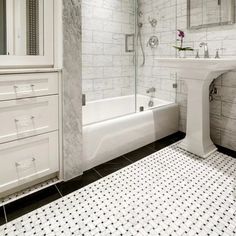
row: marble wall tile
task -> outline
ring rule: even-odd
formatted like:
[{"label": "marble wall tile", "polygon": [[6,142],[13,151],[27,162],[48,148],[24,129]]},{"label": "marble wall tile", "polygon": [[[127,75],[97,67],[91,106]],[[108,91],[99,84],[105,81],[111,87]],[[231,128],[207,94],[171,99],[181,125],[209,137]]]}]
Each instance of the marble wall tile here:
[{"label": "marble wall tile", "polygon": [[231,119],[236,119],[236,103],[232,103],[224,102],[222,104],[222,115]]},{"label": "marble wall tile", "polygon": [[222,86],[231,87],[236,87],[236,72],[231,71],[233,72],[229,72],[225,74],[224,75],[223,77],[225,78],[222,80]]},{"label": "marble wall tile", "polygon": [[82,75],[81,60],[82,56],[81,45],[82,38],[81,33],[81,0],[63,0],[63,148],[64,170],[64,179],[67,180],[82,174],[82,100],[82,81],[81,79]]},{"label": "marble wall tile", "polygon": [[220,145],[221,145],[232,150],[235,150],[236,144],[236,134],[235,132],[231,132],[224,130],[222,130],[221,133],[221,140]]},{"label": "marble wall tile", "polygon": [[222,102],[218,100],[213,100],[210,104],[210,113],[213,115],[221,116],[221,114]]},{"label": "marble wall tile", "polygon": [[[138,43],[138,76],[137,80],[138,92],[144,95],[147,95],[146,90],[154,86],[156,89],[155,97],[161,99],[174,102],[176,98],[175,94],[177,89],[173,89],[173,85],[176,81],[176,77],[174,72],[174,77],[171,70],[164,69],[159,67],[156,60],[157,57],[168,57],[175,56],[175,51],[172,46],[175,45],[176,37],[176,30],[175,26],[176,20],[176,0],[167,1],[159,0],[139,0],[141,12],[144,14],[137,19],[144,24],[141,30],[142,40],[142,44],[145,52],[145,56],[146,62],[144,66],[140,66],[143,60],[142,56],[140,40]],[[148,41],[152,35],[157,36],[159,40],[159,44],[157,48],[152,48],[147,46]],[[157,27],[152,27],[150,23],[150,19],[157,19]]]},{"label": "marble wall tile", "polygon": [[99,99],[108,98],[119,96],[134,94],[134,83],[113,83],[113,78],[118,78],[121,80],[128,77],[134,81],[135,79],[134,54],[132,53],[125,52],[125,34],[132,34],[135,32],[134,19],[134,0],[86,0],[82,2],[83,21],[82,19],[82,35],[83,40],[82,49],[82,53],[85,59],[82,64],[83,91],[85,92],[87,101],[91,101]]},{"label": "marble wall tile", "polygon": [[[231,103],[236,103],[236,95],[235,97],[236,92],[236,88],[230,87],[226,87],[222,86],[220,90],[221,97],[222,101],[228,102]],[[222,80],[223,83],[224,79],[224,77]]]},{"label": "marble wall tile", "polygon": [[222,116],[221,119],[221,130],[224,130],[235,133],[236,135],[236,119],[232,119],[227,117]]},{"label": "marble wall tile", "polygon": [[219,145],[221,145],[221,131],[220,129],[215,127],[211,127],[211,133],[210,133],[212,141],[216,144]]}]

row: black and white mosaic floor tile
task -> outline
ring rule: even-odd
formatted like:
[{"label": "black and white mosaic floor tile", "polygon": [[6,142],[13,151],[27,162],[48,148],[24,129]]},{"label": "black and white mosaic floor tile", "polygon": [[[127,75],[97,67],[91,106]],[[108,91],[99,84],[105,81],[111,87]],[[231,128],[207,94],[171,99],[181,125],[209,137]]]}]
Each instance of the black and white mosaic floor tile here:
[{"label": "black and white mosaic floor tile", "polygon": [[5,225],[0,228],[0,235],[78,235],[94,235],[98,236],[115,235],[135,236],[148,235],[189,235],[221,235],[236,235],[236,197],[235,193],[236,173],[236,159],[217,152],[206,159],[199,159],[173,145],[143,159],[62,198],[48,205],[38,209]]}]

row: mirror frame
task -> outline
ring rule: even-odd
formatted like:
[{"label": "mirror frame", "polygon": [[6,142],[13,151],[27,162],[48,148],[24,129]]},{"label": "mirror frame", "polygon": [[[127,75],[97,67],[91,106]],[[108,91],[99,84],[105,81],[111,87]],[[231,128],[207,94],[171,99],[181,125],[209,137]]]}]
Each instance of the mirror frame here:
[{"label": "mirror frame", "polygon": [[44,55],[30,56],[24,55],[26,56],[6,55],[0,55],[0,69],[12,68],[16,68],[39,67],[53,67],[54,63],[54,13],[55,15],[54,8],[54,0],[44,0],[44,21],[43,25],[44,29],[44,37],[43,35],[44,43]]},{"label": "mirror frame", "polygon": [[227,25],[231,25],[235,23],[235,1],[233,0],[231,0],[231,19],[230,21],[215,23],[204,24],[197,26],[191,26],[191,19],[190,21],[191,14],[190,9],[191,11],[191,0],[187,0],[187,27],[189,30],[193,30],[205,28],[218,26]]}]

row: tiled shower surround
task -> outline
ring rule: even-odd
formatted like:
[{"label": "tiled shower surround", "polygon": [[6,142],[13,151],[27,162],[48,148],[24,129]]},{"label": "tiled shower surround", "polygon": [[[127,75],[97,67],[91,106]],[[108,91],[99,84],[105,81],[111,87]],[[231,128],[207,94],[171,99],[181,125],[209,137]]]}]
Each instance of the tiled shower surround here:
[{"label": "tiled shower surround", "polygon": [[[139,0],[139,8],[142,14],[138,16],[138,21],[144,24],[142,28],[141,27],[142,43],[144,48],[146,61],[144,66],[142,66],[143,59],[140,47],[140,42],[139,40],[138,53],[138,68],[137,89],[139,94],[147,95],[147,89],[155,86],[156,90],[155,97],[165,100],[170,101],[175,101],[176,97],[176,89],[173,88],[173,83],[176,83],[176,73],[161,68],[157,66],[157,62],[154,58],[161,57],[174,57],[176,53],[172,47],[176,40],[176,1],[156,0]],[[159,39],[159,46],[153,49],[149,46],[147,46],[148,41],[151,36],[157,36]],[[157,27],[152,27],[149,21],[153,19],[157,19]]]},{"label": "tiled shower surround", "polygon": [[134,34],[135,30],[134,23],[134,0],[84,0],[82,3],[82,41],[83,67],[82,71],[83,77],[83,91],[86,95],[88,101],[134,94],[134,70],[134,53],[129,53],[125,52],[125,34]]},{"label": "tiled shower surround", "polygon": [[[236,56],[236,24],[232,25],[206,28],[197,30],[187,30],[187,0],[141,0],[141,9],[144,13],[141,20],[145,22],[142,33],[146,55],[146,64],[143,68],[139,66],[138,89],[139,93],[145,94],[147,88],[154,86],[157,90],[155,96],[164,99],[175,99],[175,91],[172,86],[175,81],[175,73],[170,70],[163,69],[158,67],[154,57],[172,57],[176,56],[176,52],[172,47],[176,42],[176,30],[180,29],[186,32],[185,45],[198,49],[201,41],[207,42],[209,47],[210,56],[214,57],[217,48],[225,48],[221,54],[222,57]],[[216,79],[215,83],[218,90],[218,94],[214,96],[214,100],[211,104],[211,136],[215,143],[236,151],[236,71],[234,72],[229,72]],[[180,105],[180,130],[185,132],[186,126],[187,96],[187,88],[183,81],[177,75],[177,101]],[[159,47],[152,50],[146,46],[148,38],[153,34],[158,35],[160,42]],[[158,19],[157,29],[153,29],[148,21],[148,17]],[[189,53],[188,57],[193,57],[195,53]],[[203,54],[202,48],[200,49],[201,57]]]}]

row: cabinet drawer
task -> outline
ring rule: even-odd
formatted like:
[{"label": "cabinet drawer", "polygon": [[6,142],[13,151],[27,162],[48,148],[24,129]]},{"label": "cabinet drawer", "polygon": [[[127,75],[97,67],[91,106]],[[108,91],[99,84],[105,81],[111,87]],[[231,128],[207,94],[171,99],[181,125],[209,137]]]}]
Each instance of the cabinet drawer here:
[{"label": "cabinet drawer", "polygon": [[34,137],[12,142],[0,145],[0,159],[1,163],[0,168],[0,192],[4,192],[13,188],[18,187],[22,185],[53,173],[58,172],[59,168],[58,147],[58,132],[54,132],[42,135]]},{"label": "cabinet drawer", "polygon": [[16,100],[12,100],[8,101],[0,102],[0,143],[11,141],[18,139],[24,138],[48,132],[58,130],[58,94],[53,96],[47,96]]},{"label": "cabinet drawer", "polygon": [[0,75],[0,101],[14,99],[31,97],[47,95],[56,94],[58,94],[58,73],[38,73],[36,74],[28,74],[6,75]]}]

